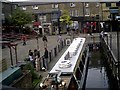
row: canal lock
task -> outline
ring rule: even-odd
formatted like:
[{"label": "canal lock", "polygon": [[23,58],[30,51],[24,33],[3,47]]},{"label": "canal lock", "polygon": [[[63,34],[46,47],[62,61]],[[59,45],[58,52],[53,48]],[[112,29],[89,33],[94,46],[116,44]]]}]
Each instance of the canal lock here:
[{"label": "canal lock", "polygon": [[92,89],[90,90],[95,89],[97,90],[98,89],[102,90],[100,89],[104,90],[103,89],[107,90],[111,90],[115,89],[113,90],[118,90],[117,82],[113,76],[110,67],[109,69],[109,65],[107,61],[108,61],[104,53],[103,52],[103,51],[99,43],[96,43],[92,44],[88,44],[89,48],[89,59],[87,72],[86,79],[84,85],[83,90]]}]

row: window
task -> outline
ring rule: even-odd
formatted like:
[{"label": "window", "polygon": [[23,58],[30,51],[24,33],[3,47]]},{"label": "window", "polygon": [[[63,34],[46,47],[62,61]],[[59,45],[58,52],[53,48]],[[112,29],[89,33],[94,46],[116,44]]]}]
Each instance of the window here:
[{"label": "window", "polygon": [[52,8],[54,8],[54,4],[52,4]]},{"label": "window", "polygon": [[77,18],[78,14],[78,10],[75,10],[75,15]]},{"label": "window", "polygon": [[24,5],[22,8],[22,10],[26,10],[27,9]]},{"label": "window", "polygon": [[4,4],[2,4],[2,10],[4,8]]},{"label": "window", "polygon": [[75,3],[70,3],[70,7],[75,7]]},{"label": "window", "polygon": [[58,8],[58,4],[55,4],[55,8]]},{"label": "window", "polygon": [[54,13],[53,15],[52,13],[52,19],[57,19],[58,18],[58,14]]},{"label": "window", "polygon": [[111,5],[110,1],[109,3],[108,1],[106,4],[106,7],[110,7]]},{"label": "window", "polygon": [[116,7],[116,3],[111,3],[111,7]]},{"label": "window", "polygon": [[71,10],[70,12],[70,16],[74,16],[74,10]]},{"label": "window", "polygon": [[85,7],[88,8],[89,7],[89,3],[85,3]]},{"label": "window", "polygon": [[43,22],[46,22],[46,16],[44,14],[43,18]]},{"label": "window", "polygon": [[14,9],[17,9],[17,5],[14,5]]},{"label": "window", "polygon": [[70,9],[70,16],[72,16],[72,11]]},{"label": "window", "polygon": [[5,16],[2,12],[2,20],[5,20]]},{"label": "window", "polygon": [[40,15],[39,18],[39,20],[41,23],[46,22],[47,18],[46,19],[46,15]]},{"label": "window", "polygon": [[87,7],[85,10],[85,16],[89,16],[90,15],[90,11]]},{"label": "window", "polygon": [[96,8],[100,7],[99,6],[99,3],[96,3]]},{"label": "window", "polygon": [[52,8],[55,9],[56,9],[60,6],[57,4],[52,4]]},{"label": "window", "polygon": [[37,7],[39,6],[35,5],[31,7],[36,10],[39,8]]}]

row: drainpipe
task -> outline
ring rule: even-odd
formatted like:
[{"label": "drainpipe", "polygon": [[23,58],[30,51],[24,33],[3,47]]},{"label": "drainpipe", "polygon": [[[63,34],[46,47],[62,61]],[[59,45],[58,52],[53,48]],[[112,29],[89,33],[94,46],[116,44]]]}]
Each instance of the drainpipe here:
[{"label": "drainpipe", "polygon": [[[120,21],[118,19],[118,23],[119,27],[118,25],[117,36],[117,48],[118,52],[117,50],[118,54],[118,59],[117,57],[118,61],[118,74],[119,82],[118,80],[119,84],[119,89],[120,87],[120,55],[119,57],[120,53],[119,50],[120,52],[119,42],[120,44],[119,39],[120,35],[119,37],[120,32],[119,34],[120,27],[119,23],[120,25]],[[120,1],[118,2],[119,4],[118,8],[119,10],[119,14],[118,14],[120,17]]]}]

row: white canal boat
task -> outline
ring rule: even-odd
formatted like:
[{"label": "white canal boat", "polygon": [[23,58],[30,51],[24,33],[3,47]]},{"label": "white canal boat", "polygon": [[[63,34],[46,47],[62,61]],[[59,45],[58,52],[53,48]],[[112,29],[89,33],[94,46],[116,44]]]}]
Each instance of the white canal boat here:
[{"label": "white canal boat", "polygon": [[48,74],[48,75],[42,84],[40,85],[41,89],[46,90],[78,90],[82,89],[85,81],[86,72],[87,68],[87,64],[89,57],[89,48],[85,42],[87,40],[84,38],[75,38],[72,42],[71,44],[61,57],[51,70]]}]

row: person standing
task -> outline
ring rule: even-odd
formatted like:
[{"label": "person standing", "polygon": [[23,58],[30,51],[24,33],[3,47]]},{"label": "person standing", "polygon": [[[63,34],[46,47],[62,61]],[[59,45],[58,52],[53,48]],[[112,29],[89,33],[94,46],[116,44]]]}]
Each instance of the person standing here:
[{"label": "person standing", "polygon": [[39,71],[40,69],[40,59],[37,55],[35,58],[35,65],[36,71]]},{"label": "person standing", "polygon": [[32,62],[32,64],[34,68],[34,64],[33,53],[31,49],[29,51],[29,57],[31,64]]},{"label": "person standing", "polygon": [[47,43],[48,41],[46,36],[44,35],[42,39],[44,43],[44,47],[47,48]]},{"label": "person standing", "polygon": [[[35,63],[34,67],[36,67],[36,60],[37,60],[37,64],[40,64],[38,62],[39,62],[40,56],[40,51],[39,51],[36,49],[34,49],[34,59]],[[37,66],[38,66],[39,65],[37,65]]]},{"label": "person standing", "polygon": [[48,69],[48,52],[47,48],[45,48],[44,57],[44,64],[47,71]]},{"label": "person standing", "polygon": [[60,45],[62,41],[62,38],[60,34],[58,36],[57,42],[58,41]]}]

